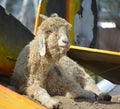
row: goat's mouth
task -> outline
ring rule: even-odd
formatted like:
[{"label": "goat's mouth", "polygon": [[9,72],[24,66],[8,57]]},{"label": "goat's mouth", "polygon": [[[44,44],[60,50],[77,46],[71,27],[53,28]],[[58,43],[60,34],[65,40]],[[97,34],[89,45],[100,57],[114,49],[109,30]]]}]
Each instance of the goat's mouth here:
[{"label": "goat's mouth", "polygon": [[67,52],[69,50],[70,46],[71,45],[67,45],[63,46],[59,46],[60,48],[63,52]]}]

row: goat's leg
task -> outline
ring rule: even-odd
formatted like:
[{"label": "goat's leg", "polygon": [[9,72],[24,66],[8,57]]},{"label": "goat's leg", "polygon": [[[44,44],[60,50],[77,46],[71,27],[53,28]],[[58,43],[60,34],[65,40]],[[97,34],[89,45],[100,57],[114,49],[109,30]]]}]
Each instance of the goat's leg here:
[{"label": "goat's leg", "polygon": [[103,100],[110,101],[111,100],[111,96],[107,93],[102,93],[102,91],[97,87],[95,83],[87,73],[85,77],[86,77],[86,82],[84,88],[85,90],[89,90],[97,94],[98,96],[98,100]]},{"label": "goat's leg", "polygon": [[64,85],[66,92],[67,90],[66,97],[71,98],[77,98],[81,97],[82,98],[86,98],[95,100],[96,98],[96,94],[90,91],[85,90],[81,87],[79,83],[74,80],[75,79],[69,78],[64,76],[64,77],[61,78],[61,83]]},{"label": "goat's leg", "polygon": [[50,96],[45,89],[41,87],[37,84],[34,84],[26,88],[26,94],[31,97],[38,101],[43,105],[50,109],[54,109],[52,108],[57,109],[59,107],[60,103],[58,100]]},{"label": "goat's leg", "polygon": [[96,94],[90,91],[85,90],[82,88],[81,87],[78,83],[72,82],[69,84],[68,92],[66,94],[67,97],[70,98],[85,98],[93,100],[96,100],[97,97]]},{"label": "goat's leg", "polygon": [[85,83],[84,88],[85,90],[89,90],[97,94],[98,96],[101,92],[101,91],[96,85],[94,80],[92,80],[92,78],[87,74],[85,74],[85,78],[83,79],[85,79]]}]

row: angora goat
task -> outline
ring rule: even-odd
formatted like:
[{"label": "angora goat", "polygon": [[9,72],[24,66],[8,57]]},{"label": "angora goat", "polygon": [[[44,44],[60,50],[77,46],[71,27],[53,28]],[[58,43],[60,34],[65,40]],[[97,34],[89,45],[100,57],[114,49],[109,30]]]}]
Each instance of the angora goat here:
[{"label": "angora goat", "polygon": [[41,15],[43,16],[41,16],[44,20],[40,26],[37,35],[21,52],[17,60],[12,77],[11,78],[11,84],[15,86],[21,94],[22,93],[28,95],[28,96],[33,98],[38,101],[39,101],[45,106],[50,109],[54,108],[54,109],[59,107],[60,101],[50,96],[59,95],[65,95],[70,98],[74,98],[83,97],[95,100],[97,96],[96,95],[96,94],[88,90],[84,90],[85,87],[87,83],[87,79],[89,82],[89,78],[79,66],[79,65],[65,55],[66,53],[69,49],[70,43],[69,44],[68,30],[70,29],[71,25],[65,20],[61,18],[56,15],[50,16],[52,17],[48,17]]},{"label": "angora goat", "polygon": [[13,74],[11,78],[11,85],[15,86],[18,90],[19,92],[27,95],[39,101],[48,108],[57,108],[59,105],[59,101],[56,99],[51,97],[48,93],[46,89],[46,82],[49,81],[49,82],[51,81],[47,80],[48,72],[52,64],[57,62],[62,56],[66,54],[66,53],[69,49],[70,43],[68,34],[68,30],[71,28],[71,24],[69,24],[66,20],[59,17],[55,14],[54,14],[50,17],[49,17],[42,15],[41,16],[43,19],[43,21],[40,26],[38,30],[37,36],[27,45],[23,49],[18,57],[14,70]]}]

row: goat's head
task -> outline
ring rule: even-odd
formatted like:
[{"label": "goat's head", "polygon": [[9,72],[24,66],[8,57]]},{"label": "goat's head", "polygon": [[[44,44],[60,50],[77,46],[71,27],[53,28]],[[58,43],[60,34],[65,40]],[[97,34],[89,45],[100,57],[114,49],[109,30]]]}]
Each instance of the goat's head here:
[{"label": "goat's head", "polygon": [[40,16],[43,18],[43,21],[40,26],[38,32],[38,34],[37,34],[40,40],[39,39],[40,49],[40,55],[43,56],[48,52],[52,57],[52,58],[56,58],[60,57],[59,58],[63,55],[68,51],[70,46],[70,42],[69,38],[68,31],[71,27],[71,23],[70,25],[65,19],[58,17],[58,15],[57,14],[53,14],[51,17],[47,17],[43,15]]}]

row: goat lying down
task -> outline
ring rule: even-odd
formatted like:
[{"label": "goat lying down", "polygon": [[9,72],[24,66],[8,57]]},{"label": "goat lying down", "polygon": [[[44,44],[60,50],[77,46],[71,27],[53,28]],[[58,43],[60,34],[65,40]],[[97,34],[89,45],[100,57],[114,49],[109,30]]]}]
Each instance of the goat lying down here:
[{"label": "goat lying down", "polygon": [[[66,55],[62,57],[61,58],[56,64],[52,65],[52,66],[49,72],[47,80],[49,80],[47,84],[47,91],[53,96],[57,94],[58,95],[66,95],[66,97],[71,98],[80,98],[78,97],[94,100],[104,100],[109,101],[111,100],[111,96],[106,93],[102,93],[98,88],[95,83],[95,82],[85,71],[83,67],[79,65],[74,61],[67,56]],[[50,88],[51,87],[53,88]]]},{"label": "goat lying down", "polygon": [[[71,26],[65,19],[61,18],[56,14],[54,14],[50,17],[49,17],[42,15],[41,16],[43,19],[43,21],[39,27],[37,35],[29,44],[25,46],[19,55],[15,66],[13,74],[11,78],[11,85],[15,86],[20,93],[25,94],[30,97],[38,101],[43,105],[50,109],[54,109],[59,107],[60,101],[52,97],[54,95],[65,95],[70,98],[74,98],[83,97],[95,100],[97,96],[96,95],[96,94],[91,91],[82,89],[86,86],[88,78],[85,73],[83,73],[78,70],[79,66],[73,68],[72,66],[74,66],[75,62],[67,57],[66,54],[69,49],[70,43],[68,34],[68,30],[72,27]],[[81,78],[77,79],[77,76]],[[69,70],[69,66],[71,67]],[[56,84],[59,83],[59,85]]]}]

